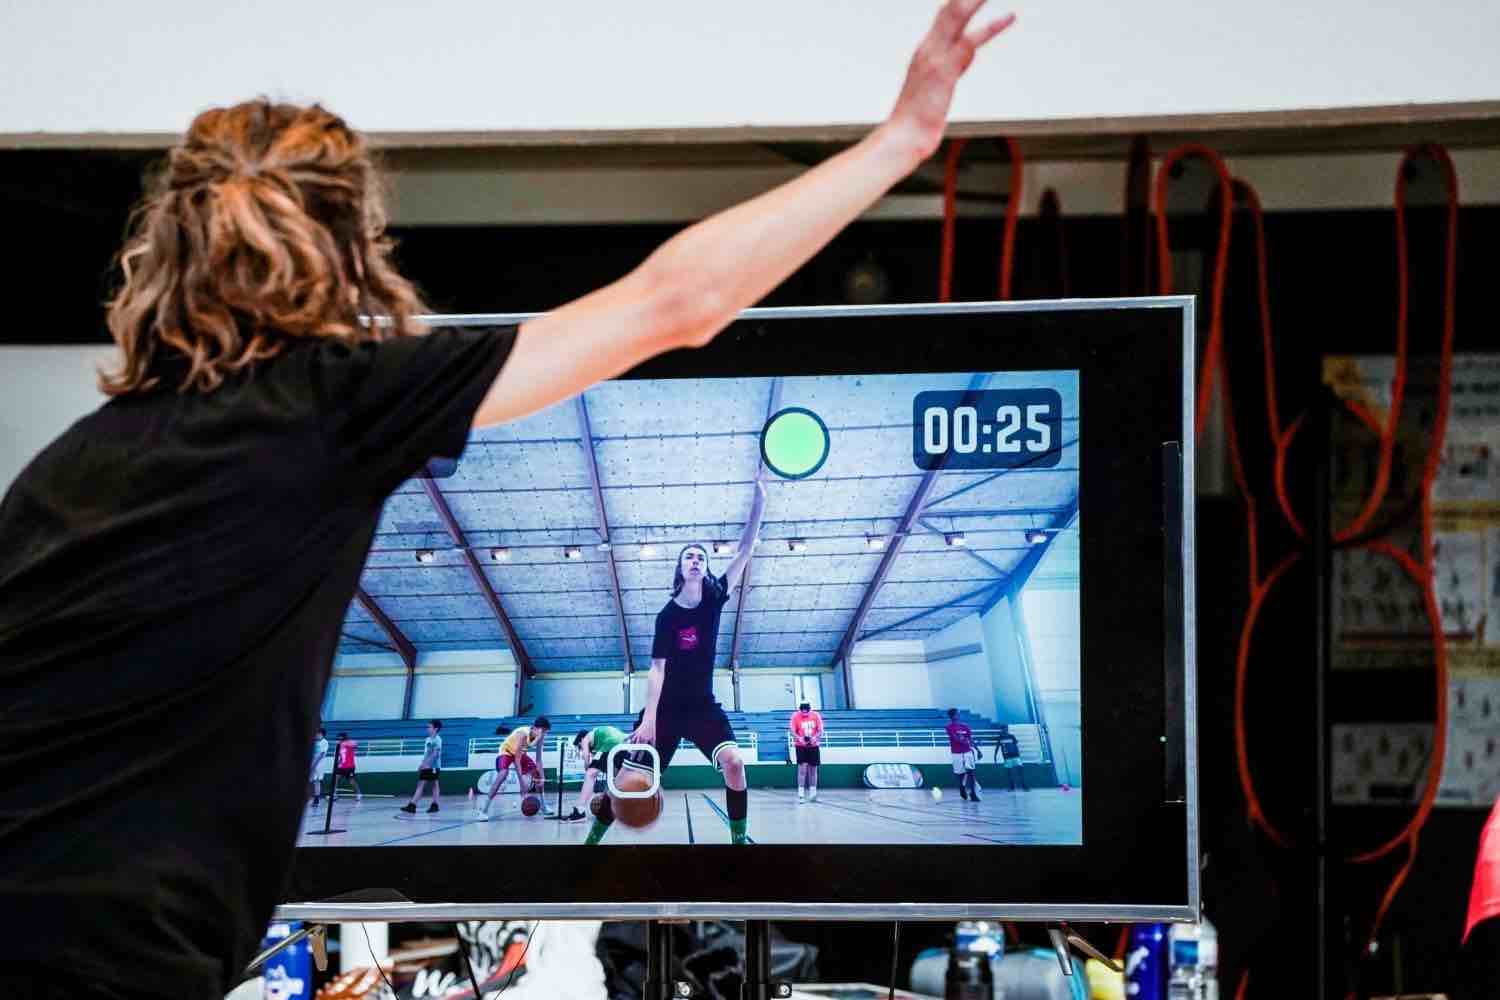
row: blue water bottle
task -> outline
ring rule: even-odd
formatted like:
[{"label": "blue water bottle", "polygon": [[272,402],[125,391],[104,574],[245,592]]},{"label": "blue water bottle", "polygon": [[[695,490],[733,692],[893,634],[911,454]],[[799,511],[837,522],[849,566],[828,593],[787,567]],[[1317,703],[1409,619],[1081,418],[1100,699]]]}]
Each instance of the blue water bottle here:
[{"label": "blue water bottle", "polygon": [[1168,928],[1164,923],[1132,924],[1125,961],[1126,996],[1131,1000],[1166,1000],[1168,976]]}]

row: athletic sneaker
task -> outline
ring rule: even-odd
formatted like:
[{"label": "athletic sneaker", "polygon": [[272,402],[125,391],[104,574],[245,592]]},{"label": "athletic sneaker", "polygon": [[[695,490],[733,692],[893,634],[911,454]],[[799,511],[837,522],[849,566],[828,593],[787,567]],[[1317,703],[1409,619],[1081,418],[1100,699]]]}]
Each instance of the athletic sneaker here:
[{"label": "athletic sneaker", "polygon": [[960,787],[960,794],[962,800],[968,801],[969,796],[966,790]]},{"label": "athletic sneaker", "polygon": [[576,807],[574,807],[568,816],[564,818],[564,822],[573,822],[580,821],[586,818],[586,815]]},{"label": "athletic sneaker", "polygon": [[432,802],[426,812],[430,814],[438,812],[439,810],[439,806],[437,802]]},{"label": "athletic sneaker", "polygon": [[976,793],[971,796],[972,801],[977,803],[981,801],[980,796]]},{"label": "athletic sneaker", "polygon": [[476,811],[475,819],[480,822],[488,822],[491,820],[488,811]]},{"label": "athletic sneaker", "polygon": [[805,790],[799,786],[797,793],[797,798],[798,804],[803,804],[805,797]]},{"label": "athletic sneaker", "polygon": [[405,813],[412,814],[416,813],[416,807],[414,803],[409,802],[409,803],[402,807],[401,811]]},{"label": "athletic sneaker", "polygon": [[362,793],[357,793],[356,796],[356,802],[361,802],[362,800]]},{"label": "athletic sneaker", "polygon": [[809,789],[809,801],[816,801],[818,792],[816,787],[812,787],[814,788]]}]

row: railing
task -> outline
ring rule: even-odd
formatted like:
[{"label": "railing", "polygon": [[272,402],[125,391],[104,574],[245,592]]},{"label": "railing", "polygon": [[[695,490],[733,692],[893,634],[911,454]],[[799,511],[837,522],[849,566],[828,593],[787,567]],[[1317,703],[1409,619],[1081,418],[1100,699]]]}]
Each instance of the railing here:
[{"label": "railing", "polygon": [[[425,739],[380,738],[376,739],[356,740],[355,757],[381,757],[415,755],[419,756],[425,753]],[[332,758],[337,753],[337,743],[330,741],[328,757]]]},{"label": "railing", "polygon": [[[483,754],[497,754],[506,737],[471,738],[468,742],[468,751],[470,755]],[[546,760],[552,762],[561,747],[565,744],[571,747],[572,735],[558,735],[549,736],[545,742]],[[747,730],[734,730],[735,741],[743,748],[758,750],[759,736],[758,732]],[[694,745],[685,739],[679,742],[679,748],[690,748]]]},{"label": "railing", "polygon": [[[841,729],[824,732],[819,744],[824,748],[857,749],[934,749],[949,750],[950,744],[946,731],[941,729],[886,729],[852,730]],[[1049,761],[1041,727],[1032,724],[1018,725],[1009,727],[1010,734],[1016,737],[1023,761],[1035,763]],[[973,744],[983,756],[991,756],[1000,732],[994,729],[972,731]],[[795,756],[795,739],[789,730],[786,737],[789,756]]]}]

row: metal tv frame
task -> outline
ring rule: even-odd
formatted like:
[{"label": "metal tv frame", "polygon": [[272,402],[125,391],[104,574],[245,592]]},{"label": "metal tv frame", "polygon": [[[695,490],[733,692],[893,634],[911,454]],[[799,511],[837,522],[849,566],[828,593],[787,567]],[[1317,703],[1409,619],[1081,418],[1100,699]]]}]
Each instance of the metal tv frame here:
[{"label": "metal tv frame", "polygon": [[[1196,355],[1193,297],[1168,297],[748,309],[708,347],[663,355],[622,376],[637,379],[1009,371],[1075,369],[1080,372],[1080,516],[1089,522],[1081,539],[1083,802],[1082,846],[818,845],[562,845],[526,846],[528,863],[518,866],[503,847],[301,847],[287,900],[274,911],[278,920],[391,922],[514,919],[946,920],[980,918],[1028,921],[1194,921],[1200,914],[1195,657],[1193,429]],[[427,318],[432,326],[505,326],[538,314],[448,314]],[[1133,558],[1159,570],[1160,590],[1122,583]],[[822,897],[810,903],[758,898],[750,886],[787,886],[780,894]],[[1128,670],[1132,641],[1147,664],[1154,649],[1160,672]],[[1160,613],[1155,638],[1128,614],[1140,607]],[[942,324],[909,338],[912,320]],[[1124,442],[1138,426],[1155,440]],[[767,338],[787,327],[802,337]]]}]

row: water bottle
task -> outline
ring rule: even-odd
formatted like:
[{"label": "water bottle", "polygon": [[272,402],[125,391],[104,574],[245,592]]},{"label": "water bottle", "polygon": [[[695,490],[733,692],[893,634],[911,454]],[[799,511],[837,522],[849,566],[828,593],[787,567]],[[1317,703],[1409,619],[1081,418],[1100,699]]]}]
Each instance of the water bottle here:
[{"label": "water bottle", "polygon": [[1219,994],[1217,964],[1218,951],[1217,930],[1206,916],[1202,918],[1199,930],[1198,960],[1202,1000],[1218,1000]]},{"label": "water bottle", "polygon": [[1132,925],[1125,962],[1126,997],[1132,1000],[1166,1000],[1168,972],[1168,927],[1162,923]]},{"label": "water bottle", "polygon": [[978,952],[989,956],[992,962],[998,962],[1004,955],[1005,947],[1003,926],[999,923],[988,921],[960,921],[957,926],[954,941],[961,952]]},{"label": "water bottle", "polygon": [[1200,1000],[1202,983],[1199,971],[1199,926],[1191,924],[1173,924],[1168,934],[1169,966],[1167,994],[1169,1000]]},{"label": "water bottle", "polygon": [[1217,963],[1218,942],[1216,930],[1210,921],[1204,919],[1198,924],[1175,924],[1169,934],[1170,968],[1167,995],[1169,1000],[1218,1000]]}]

